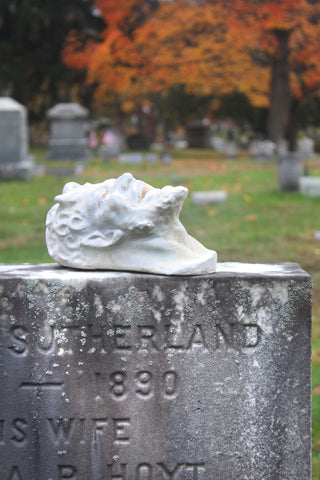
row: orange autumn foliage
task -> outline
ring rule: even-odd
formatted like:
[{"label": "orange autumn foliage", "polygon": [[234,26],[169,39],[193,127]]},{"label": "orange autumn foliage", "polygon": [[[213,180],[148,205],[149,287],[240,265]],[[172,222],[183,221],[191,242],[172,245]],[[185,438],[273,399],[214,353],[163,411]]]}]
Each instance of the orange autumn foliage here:
[{"label": "orange autumn foliage", "polygon": [[232,35],[239,37],[237,47],[245,51],[252,56],[254,64],[259,63],[259,59],[267,65],[272,65],[272,61],[278,56],[278,47],[277,32],[288,32],[289,41],[288,45],[289,51],[290,86],[295,97],[302,98],[309,92],[319,91],[320,85],[320,3],[309,0],[289,0],[267,1],[245,0],[234,0],[234,9],[231,16],[231,25]]},{"label": "orange autumn foliage", "polygon": [[149,2],[142,0],[97,0],[96,5],[105,21],[106,27],[102,34],[99,42],[92,42],[83,46],[81,39],[71,32],[63,54],[64,59],[67,65],[74,68],[86,68],[88,73],[87,78],[88,83],[98,84],[96,94],[99,99],[108,101],[115,96],[125,97],[129,95],[139,95],[139,88],[135,81],[135,74],[141,63],[141,55],[135,44],[134,34],[148,16],[153,9]]},{"label": "orange autumn foliage", "polygon": [[87,44],[83,47],[80,40],[71,34],[64,52],[65,62],[70,66],[88,70],[87,82],[97,84],[97,97],[104,101],[114,97],[125,99],[140,97],[151,91],[162,91],[173,85],[183,84],[190,93],[207,95],[212,93],[219,95],[235,90],[245,93],[255,106],[267,106],[270,101],[270,89],[273,67],[279,56],[279,32],[286,32],[288,36],[288,62],[290,85],[290,95],[300,99],[320,90],[320,3],[309,0],[197,0],[182,0],[154,2],[143,0],[97,0],[96,4],[104,18],[107,26],[101,36],[100,42]]}]

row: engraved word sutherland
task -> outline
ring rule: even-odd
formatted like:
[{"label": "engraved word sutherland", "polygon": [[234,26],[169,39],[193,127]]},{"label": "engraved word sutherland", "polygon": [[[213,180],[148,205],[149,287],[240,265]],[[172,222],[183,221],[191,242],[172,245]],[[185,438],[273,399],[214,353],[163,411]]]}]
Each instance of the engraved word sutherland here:
[{"label": "engraved word sutherland", "polygon": [[175,277],[120,272],[78,271],[53,265],[0,265],[0,450],[1,480],[262,480],[310,480],[310,362],[311,284],[309,276],[294,264],[272,265],[220,264],[214,275]]}]

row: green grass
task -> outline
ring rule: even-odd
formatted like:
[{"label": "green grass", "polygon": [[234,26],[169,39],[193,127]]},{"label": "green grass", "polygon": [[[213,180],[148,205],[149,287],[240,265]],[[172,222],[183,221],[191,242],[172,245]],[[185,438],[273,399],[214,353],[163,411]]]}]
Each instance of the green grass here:
[{"label": "green grass", "polygon": [[[192,206],[191,199],[187,198],[180,218],[189,233],[208,247],[218,251],[219,261],[272,262],[296,261],[312,275],[314,286],[313,317],[313,390],[313,400],[313,480],[320,478],[320,296],[320,241],[314,240],[314,232],[320,229],[320,199],[305,197],[297,193],[286,193],[278,191],[276,163],[261,164],[244,157],[236,160],[226,160],[209,151],[192,150],[187,152],[173,152],[173,162],[171,166],[157,165],[121,165],[114,162],[108,163],[90,162],[81,176],[76,178],[57,178],[50,176],[39,177],[27,182],[9,182],[0,184],[0,262],[9,263],[35,262],[39,263],[52,261],[47,253],[44,235],[46,213],[53,203],[54,196],[60,192],[67,181],[96,182],[119,175],[127,170],[156,187],[161,187],[167,184],[184,184],[191,190],[227,189],[228,200],[220,205]],[[320,175],[320,159],[308,163],[311,175]],[[36,150],[35,154],[37,161],[43,162],[44,150]],[[63,162],[50,162],[50,166],[65,166]]]}]

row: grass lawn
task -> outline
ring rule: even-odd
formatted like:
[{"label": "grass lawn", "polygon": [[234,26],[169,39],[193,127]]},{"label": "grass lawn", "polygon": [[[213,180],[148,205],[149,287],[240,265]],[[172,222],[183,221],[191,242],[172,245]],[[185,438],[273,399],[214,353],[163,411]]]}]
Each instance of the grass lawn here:
[{"label": "grass lawn", "polygon": [[[298,193],[278,192],[277,182],[276,163],[258,163],[245,157],[234,160],[227,160],[210,151],[173,152],[173,165],[124,165],[113,163],[90,162],[81,176],[59,178],[51,176],[38,177],[26,182],[9,182],[0,184],[0,263],[52,262],[47,253],[44,236],[46,213],[53,203],[53,197],[61,192],[63,186],[67,181],[96,182],[119,175],[127,171],[156,187],[161,187],[167,184],[188,186],[189,191],[198,190],[225,189],[228,193],[228,199],[224,204],[205,206],[194,206],[188,197],[180,217],[188,232],[209,248],[217,250],[219,261],[270,262],[296,261],[312,275],[314,285],[313,320],[313,480],[320,479],[320,241],[314,239],[314,232],[320,229],[320,198],[303,197]],[[307,162],[311,175],[320,175],[320,159]],[[38,161],[43,162],[43,150],[33,151]],[[50,162],[50,166],[62,166],[63,162]]]}]

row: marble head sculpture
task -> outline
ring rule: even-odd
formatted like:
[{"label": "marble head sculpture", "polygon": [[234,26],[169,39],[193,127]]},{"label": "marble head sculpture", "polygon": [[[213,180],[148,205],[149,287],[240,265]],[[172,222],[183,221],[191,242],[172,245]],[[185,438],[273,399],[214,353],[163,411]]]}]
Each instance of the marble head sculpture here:
[{"label": "marble head sculpture", "polygon": [[217,256],[216,252],[207,249],[188,234],[179,219],[179,214],[188,192],[187,188],[167,186],[161,189],[154,188],[143,181],[137,180],[128,172],[116,179],[109,179],[101,183],[80,185],[73,182],[66,184],[61,195],[55,197],[56,204],[48,212],[46,224],[46,240],[49,254],[60,265],[83,269],[104,269],[136,271],[170,275],[195,275],[215,272]]}]

